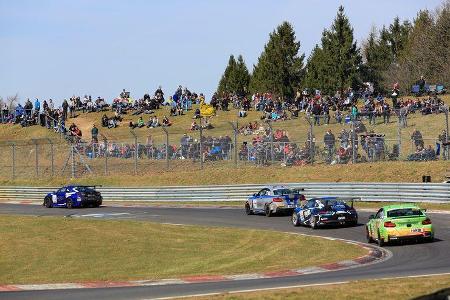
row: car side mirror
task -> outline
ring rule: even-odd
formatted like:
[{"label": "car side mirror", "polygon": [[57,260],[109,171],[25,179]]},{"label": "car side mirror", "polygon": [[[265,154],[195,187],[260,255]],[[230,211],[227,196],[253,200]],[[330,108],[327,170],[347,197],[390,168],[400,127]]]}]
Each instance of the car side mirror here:
[{"label": "car side mirror", "polygon": [[253,196],[256,197],[257,195],[258,194],[254,193]]},{"label": "car side mirror", "polygon": [[370,215],[369,218],[369,220],[374,219],[375,219],[375,216],[374,215]]}]

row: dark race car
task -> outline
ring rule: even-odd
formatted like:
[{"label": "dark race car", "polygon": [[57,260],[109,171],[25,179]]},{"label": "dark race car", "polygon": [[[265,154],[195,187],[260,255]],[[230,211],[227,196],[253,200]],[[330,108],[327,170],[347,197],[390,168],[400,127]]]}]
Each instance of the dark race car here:
[{"label": "dark race car", "polygon": [[[354,199],[334,197],[325,197],[323,198],[314,198],[309,200],[303,205],[297,208],[293,211],[291,221],[294,226],[304,225],[309,226],[314,229],[321,226],[332,225],[348,225],[355,226],[358,222],[358,216],[356,211],[353,206]],[[352,203],[349,206],[347,201]]]},{"label": "dark race car", "polygon": [[68,208],[83,207],[99,207],[102,203],[102,197],[100,192],[96,191],[94,186],[73,185],[69,185],[61,188],[54,192],[47,194],[44,199],[43,205],[48,208],[55,207],[64,207]]}]

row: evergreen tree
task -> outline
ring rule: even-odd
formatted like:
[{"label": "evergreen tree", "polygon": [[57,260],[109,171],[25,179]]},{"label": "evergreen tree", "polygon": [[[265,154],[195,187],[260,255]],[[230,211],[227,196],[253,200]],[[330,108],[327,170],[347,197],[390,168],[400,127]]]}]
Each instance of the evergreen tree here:
[{"label": "evergreen tree", "polygon": [[234,84],[234,76],[237,65],[234,55],[230,55],[229,59],[228,64],[219,82],[219,85],[217,91],[220,94],[233,92]]},{"label": "evergreen tree", "polygon": [[389,43],[389,33],[384,26],[379,35],[379,37],[375,28],[372,29],[363,47],[364,64],[361,67],[361,79],[365,82],[372,82],[376,91],[383,91],[384,87],[382,86],[384,73],[389,67],[393,61],[393,57]]},{"label": "evergreen tree", "polygon": [[250,82],[250,88],[251,92],[272,92],[283,98],[287,97],[290,98],[294,97],[296,88],[297,88],[303,76],[303,65],[304,55],[299,55],[300,42],[296,41],[295,32],[291,24],[287,22],[283,22],[269,36],[269,41],[265,46],[263,51],[258,59],[258,63],[254,67],[253,73]]},{"label": "evergreen tree", "polygon": [[221,78],[217,91],[219,95],[223,93],[234,93],[243,96],[248,92],[248,87],[250,79],[250,75],[243,58],[240,54],[237,61],[235,60],[234,55],[230,55],[229,61],[227,66]]},{"label": "evergreen tree", "polygon": [[319,88],[323,86],[323,79],[322,75],[324,74],[325,70],[323,55],[322,49],[316,44],[315,48],[312,51],[307,61],[305,70],[306,72],[305,77],[303,82],[303,86],[307,88]]},{"label": "evergreen tree", "polygon": [[338,90],[342,93],[345,88],[352,87],[356,87],[359,82],[359,69],[361,62],[361,56],[359,50],[353,37],[353,30],[347,17],[344,13],[344,8],[340,6],[336,17],[330,29],[323,32],[322,39],[321,55],[323,68],[320,70],[319,77],[322,78],[321,85],[317,87],[326,93],[331,94]]}]

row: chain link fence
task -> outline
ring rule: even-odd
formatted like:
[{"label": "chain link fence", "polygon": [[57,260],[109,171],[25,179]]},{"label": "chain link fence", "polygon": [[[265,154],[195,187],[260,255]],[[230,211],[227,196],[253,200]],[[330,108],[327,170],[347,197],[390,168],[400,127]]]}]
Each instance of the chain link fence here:
[{"label": "chain link fence", "polygon": [[[59,123],[48,116],[39,116],[37,121],[50,130],[61,133],[61,139],[33,139],[25,141],[0,141],[0,168],[3,177],[19,178],[80,177],[87,175],[127,175],[148,174],[155,177],[161,170],[201,169],[207,166],[233,166],[238,167],[247,165],[266,166],[298,166],[314,164],[344,164],[399,160],[406,161],[450,160],[448,141],[448,107],[446,107],[444,129],[446,129],[445,136],[435,137],[411,134],[412,126],[408,121],[408,113],[394,112],[389,121],[398,124],[396,133],[371,132],[366,129],[367,116],[360,116],[354,119],[347,117],[338,120],[322,116],[318,120],[313,116],[299,117],[297,122],[303,122],[307,129],[291,141],[288,133],[292,128],[284,128],[284,122],[265,122],[252,128],[240,125],[236,122],[228,122],[228,130],[221,136],[211,136],[208,127],[199,126],[197,130],[182,133],[170,128],[161,127],[152,129],[151,134],[156,137],[155,142],[150,135],[146,137],[134,130],[130,130],[128,136],[108,137],[100,133],[98,137],[91,142],[78,140],[58,130]],[[340,133],[334,133],[326,127],[334,122],[341,123]],[[374,122],[385,122],[382,116]]]}]

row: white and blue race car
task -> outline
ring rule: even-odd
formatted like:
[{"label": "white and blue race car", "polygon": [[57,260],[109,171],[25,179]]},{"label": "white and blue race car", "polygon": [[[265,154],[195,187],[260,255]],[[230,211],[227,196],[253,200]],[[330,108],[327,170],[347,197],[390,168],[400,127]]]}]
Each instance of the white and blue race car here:
[{"label": "white and blue race car", "polygon": [[94,186],[72,185],[67,185],[69,186],[64,186],[54,192],[48,193],[44,198],[43,205],[48,208],[55,207],[67,207],[65,208],[86,207],[90,206],[93,207],[99,207],[102,203],[102,197],[100,192],[96,191]]},{"label": "white and blue race car", "polygon": [[247,215],[258,214],[264,214],[269,217],[277,213],[283,213],[290,214],[294,209],[300,205],[300,202],[305,200],[305,196],[300,192],[304,189],[293,189],[286,186],[265,186],[258,192],[249,197],[245,204],[245,211]]},{"label": "white and blue race car", "polygon": [[292,214],[291,221],[294,226],[298,226],[302,225],[309,226],[314,229],[323,226],[328,226],[345,225],[356,226],[358,223],[358,214],[354,207],[354,200],[359,200],[359,198],[326,197],[316,198],[308,200],[305,204],[295,208]]}]

